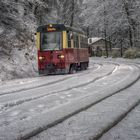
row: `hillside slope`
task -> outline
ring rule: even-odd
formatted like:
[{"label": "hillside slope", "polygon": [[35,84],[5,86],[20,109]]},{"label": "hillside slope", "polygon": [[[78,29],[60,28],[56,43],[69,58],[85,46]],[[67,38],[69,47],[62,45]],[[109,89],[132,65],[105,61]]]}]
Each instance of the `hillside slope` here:
[{"label": "hillside slope", "polygon": [[3,0],[5,1],[0,1],[0,81],[18,78],[25,77],[37,76],[37,57],[37,52],[35,44],[35,38],[34,34],[38,25],[46,23],[45,18],[46,17],[52,16],[51,11],[47,8],[49,3],[45,2],[42,0]]}]

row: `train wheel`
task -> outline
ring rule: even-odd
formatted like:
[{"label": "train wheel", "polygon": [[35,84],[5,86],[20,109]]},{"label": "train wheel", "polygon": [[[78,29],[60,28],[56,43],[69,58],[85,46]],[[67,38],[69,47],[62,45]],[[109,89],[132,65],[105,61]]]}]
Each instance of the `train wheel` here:
[{"label": "train wheel", "polygon": [[44,74],[46,77],[49,73],[48,69],[47,71],[46,69]]},{"label": "train wheel", "polygon": [[81,70],[85,70],[85,64],[83,63],[82,62],[80,66]]},{"label": "train wheel", "polygon": [[85,69],[86,71],[88,67],[88,63],[85,63]]},{"label": "train wheel", "polygon": [[76,72],[76,66],[75,65],[71,65],[69,72],[71,74],[77,73]]},{"label": "train wheel", "polygon": [[80,68],[82,70],[86,70],[88,67],[88,63],[84,62],[85,63],[81,63]]}]

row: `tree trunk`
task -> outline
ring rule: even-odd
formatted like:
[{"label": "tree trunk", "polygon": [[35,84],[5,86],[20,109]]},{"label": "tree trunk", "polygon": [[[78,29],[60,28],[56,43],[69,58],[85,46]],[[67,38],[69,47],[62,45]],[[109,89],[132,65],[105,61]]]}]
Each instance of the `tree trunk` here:
[{"label": "tree trunk", "polygon": [[128,4],[126,1],[127,0],[122,0],[122,1],[126,15],[127,20],[129,25],[128,24],[129,28],[128,26],[129,34],[129,40],[131,49],[133,46],[134,48],[134,42],[133,44],[134,39],[133,41],[134,35],[133,37],[134,30],[133,29],[135,28],[133,24],[133,20],[132,22],[133,19],[131,18],[130,11]]},{"label": "tree trunk", "polygon": [[74,8],[75,10],[74,0],[72,0],[72,4],[71,13],[71,17],[70,26],[72,27],[73,26],[74,18]]}]

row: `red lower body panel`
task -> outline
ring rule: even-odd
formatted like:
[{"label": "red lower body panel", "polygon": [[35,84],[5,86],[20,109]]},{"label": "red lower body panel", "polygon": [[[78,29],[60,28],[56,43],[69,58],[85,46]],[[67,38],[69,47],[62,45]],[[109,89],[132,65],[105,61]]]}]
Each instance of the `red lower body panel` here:
[{"label": "red lower body panel", "polygon": [[[57,51],[38,51],[38,65],[39,73],[45,74],[45,73],[49,74],[50,73],[68,73],[71,65],[74,64],[76,64],[76,66],[80,65],[80,64],[85,62],[87,63],[89,62],[89,58],[88,49],[83,48],[81,49],[73,48],[75,49],[71,48],[67,48],[69,49],[65,49]],[[62,56],[64,57],[61,57]]]}]

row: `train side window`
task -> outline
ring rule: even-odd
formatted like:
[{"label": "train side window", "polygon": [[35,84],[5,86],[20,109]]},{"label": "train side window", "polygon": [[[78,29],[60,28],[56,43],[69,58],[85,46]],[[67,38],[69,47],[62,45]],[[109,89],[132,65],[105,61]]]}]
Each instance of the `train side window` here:
[{"label": "train side window", "polygon": [[79,48],[79,42],[78,35],[76,34],[74,34],[74,48]]},{"label": "train side window", "polygon": [[89,39],[85,38],[85,48],[89,47],[88,46],[88,40]]},{"label": "train side window", "polygon": [[76,47],[79,48],[79,38],[77,34],[76,37]]},{"label": "train side window", "polygon": [[80,35],[80,48],[82,48],[82,37]]},{"label": "train side window", "polygon": [[86,48],[86,38],[84,36],[83,46],[84,44],[83,48]]},{"label": "train side window", "polygon": [[82,36],[81,37],[81,48],[87,48],[87,38]]},{"label": "train side window", "polygon": [[74,43],[74,48],[76,48],[76,34],[74,32],[74,39],[73,37]]},{"label": "train side window", "polygon": [[68,48],[71,48],[71,35],[69,31],[68,36]]},{"label": "train side window", "polygon": [[81,38],[81,43],[80,41],[81,45],[81,48],[85,47],[84,46],[84,41],[82,35]]}]

